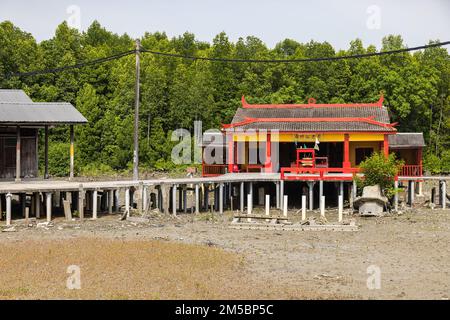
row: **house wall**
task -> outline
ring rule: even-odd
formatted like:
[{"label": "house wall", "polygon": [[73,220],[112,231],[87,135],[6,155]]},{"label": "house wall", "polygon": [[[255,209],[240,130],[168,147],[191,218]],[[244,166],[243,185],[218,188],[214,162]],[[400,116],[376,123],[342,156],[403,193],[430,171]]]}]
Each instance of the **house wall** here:
[{"label": "house wall", "polygon": [[[4,128],[0,127],[0,179],[11,179],[15,178],[16,162],[16,128]],[[38,176],[37,144],[37,129],[31,129],[23,128],[21,132],[21,177],[28,177],[30,178]]]},{"label": "house wall", "polygon": [[373,148],[374,153],[375,152],[379,152],[382,148],[381,143],[378,141],[350,141],[349,148],[350,146],[350,159],[351,165],[352,167],[356,167],[356,149],[359,148]]}]

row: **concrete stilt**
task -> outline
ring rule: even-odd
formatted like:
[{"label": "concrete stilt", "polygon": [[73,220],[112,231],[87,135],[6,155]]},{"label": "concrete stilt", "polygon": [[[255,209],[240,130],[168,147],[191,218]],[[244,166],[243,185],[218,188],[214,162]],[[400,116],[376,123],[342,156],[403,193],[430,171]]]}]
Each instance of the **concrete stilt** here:
[{"label": "concrete stilt", "polygon": [[344,197],[343,194],[340,194],[338,197],[338,222],[342,222],[343,218],[343,201]]},{"label": "concrete stilt", "polygon": [[314,183],[312,182],[308,182],[309,192],[309,210],[312,211],[314,207],[314,203],[313,192]]},{"label": "concrete stilt", "polygon": [[199,188],[199,185],[197,184],[195,184],[195,214],[199,214],[200,210],[199,206],[200,206]]},{"label": "concrete stilt", "polygon": [[283,207],[284,188],[284,180],[280,180],[280,187],[279,200],[279,204],[281,210]]},{"label": "concrete stilt", "polygon": [[[252,197],[250,193],[248,194],[247,195],[247,214],[250,215],[252,214]],[[250,222],[251,222],[251,218],[248,218],[247,221]]]},{"label": "concrete stilt", "polygon": [[306,219],[306,209],[307,199],[306,195],[302,195],[301,199],[302,203],[302,221],[305,221]]},{"label": "concrete stilt", "polygon": [[172,190],[172,213],[175,217],[177,210],[177,185],[173,185]]},{"label": "concrete stilt", "polygon": [[208,211],[209,203],[209,186],[207,183],[204,188],[204,207],[205,211]]},{"label": "concrete stilt", "polygon": [[446,182],[444,179],[442,182],[441,188],[442,196],[441,194],[442,200],[442,209],[446,209]]},{"label": "concrete stilt", "polygon": [[127,219],[129,216],[130,218],[130,188],[126,188],[125,191],[125,211]]},{"label": "concrete stilt", "polygon": [[[114,195],[114,189],[113,191],[112,189],[108,191],[108,213],[111,214],[113,213]],[[95,195],[94,196],[95,198]]]},{"label": "concrete stilt", "polygon": [[249,182],[249,193],[251,196],[252,202],[252,206],[253,204],[253,198],[254,200],[253,191],[253,182]]},{"label": "concrete stilt", "polygon": [[265,213],[266,215],[270,215],[270,195],[265,195]]},{"label": "concrete stilt", "polygon": [[398,204],[399,200],[398,191],[398,187],[399,185],[398,180],[395,180],[394,183],[394,187],[395,191],[394,196],[394,209],[397,213],[398,209]]},{"label": "concrete stilt", "polygon": [[46,195],[46,216],[47,222],[50,222],[52,217],[52,194],[51,192],[47,192]]},{"label": "concrete stilt", "polygon": [[321,179],[319,182],[319,201],[323,195],[323,182]]},{"label": "concrete stilt", "polygon": [[320,199],[320,213],[322,217],[325,217],[325,196],[321,196]]},{"label": "concrete stilt", "polygon": [[344,195],[344,183],[345,182],[341,181],[339,183],[339,195],[345,196]]},{"label": "concrete stilt", "polygon": [[84,219],[84,206],[85,192],[81,183],[79,186],[79,195],[78,200],[79,204],[78,207],[80,221]]},{"label": "concrete stilt", "polygon": [[94,190],[92,194],[92,217],[93,219],[97,219],[97,210],[98,204],[97,206],[98,195],[98,191],[96,190]]},{"label": "concrete stilt", "polygon": [[219,183],[219,213],[222,214],[223,214],[224,200],[224,185],[223,183]]},{"label": "concrete stilt", "polygon": [[6,196],[6,226],[10,226],[11,224],[11,214],[12,198],[12,194],[10,193],[9,192]]},{"label": "concrete stilt", "polygon": [[276,208],[279,209],[280,209],[280,182],[275,182],[276,190]]},{"label": "concrete stilt", "polygon": [[240,185],[240,211],[243,212],[244,212],[244,182],[241,182]]},{"label": "concrete stilt", "polygon": [[283,216],[286,217],[287,217],[288,205],[288,195],[284,195],[283,198]]}]

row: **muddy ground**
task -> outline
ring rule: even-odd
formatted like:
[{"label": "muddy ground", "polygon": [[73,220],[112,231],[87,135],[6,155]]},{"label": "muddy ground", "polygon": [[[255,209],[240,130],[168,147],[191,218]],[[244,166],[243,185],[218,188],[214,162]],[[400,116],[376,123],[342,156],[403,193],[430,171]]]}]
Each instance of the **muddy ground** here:
[{"label": "muddy ground", "polygon": [[[0,290],[7,293],[3,298],[36,298],[32,288],[16,294],[7,286],[12,276],[20,283],[21,275],[10,266],[16,264],[19,271],[22,264],[27,263],[27,257],[18,257],[15,263],[14,243],[20,251],[20,245],[46,247],[57,241],[68,250],[66,254],[73,254],[70,243],[81,241],[86,251],[91,250],[89,244],[92,240],[94,250],[102,250],[97,241],[109,240],[123,243],[124,241],[178,243],[200,245],[205,251],[214,248],[237,257],[236,263],[226,263],[208,271],[210,275],[199,280],[203,283],[211,282],[211,286],[198,293],[185,289],[186,294],[171,295],[167,292],[160,292],[155,296],[133,295],[134,287],[128,283],[127,294],[119,288],[111,295],[106,294],[107,289],[100,281],[96,290],[105,294],[68,296],[58,291],[37,298],[127,298],[277,298],[388,299],[448,299],[450,295],[450,212],[421,208],[398,215],[392,215],[376,218],[344,217],[355,219],[360,228],[358,232],[306,231],[276,231],[236,230],[228,228],[233,214],[227,211],[223,216],[216,214],[183,214],[176,217],[159,214],[152,214],[148,223],[138,223],[120,220],[118,215],[101,215],[98,220],[66,221],[62,218],[56,218],[50,227],[37,227],[35,222],[28,226],[19,221],[15,223],[13,231],[0,233],[0,265],[2,272]],[[379,267],[381,274],[381,289],[368,289],[367,280],[370,276],[369,272]],[[187,270],[179,276],[184,279],[194,272],[204,272],[200,264]],[[151,270],[134,273],[132,278],[147,277]],[[216,285],[217,277],[230,283],[227,291],[222,283]],[[137,268],[142,268],[138,253],[133,253]],[[121,277],[131,277],[132,270],[123,270]],[[300,217],[293,211],[288,214],[295,220]],[[335,213],[327,215],[331,221],[336,218]],[[3,269],[8,262],[9,272]],[[97,264],[105,263],[106,258]]]}]

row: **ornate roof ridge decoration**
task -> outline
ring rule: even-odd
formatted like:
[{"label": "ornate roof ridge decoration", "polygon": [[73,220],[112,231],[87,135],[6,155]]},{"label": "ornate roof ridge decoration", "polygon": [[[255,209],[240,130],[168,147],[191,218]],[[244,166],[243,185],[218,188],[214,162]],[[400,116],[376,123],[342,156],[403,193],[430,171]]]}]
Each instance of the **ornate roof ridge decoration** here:
[{"label": "ornate roof ridge decoration", "polygon": [[310,108],[321,107],[319,108],[326,107],[379,107],[379,108],[383,107],[384,97],[383,93],[381,91],[379,100],[377,102],[367,103],[345,103],[323,104],[318,104],[314,98],[310,97],[307,104],[249,104],[246,100],[244,95],[242,95],[241,101],[242,105],[242,108],[249,109],[266,108],[264,109],[293,108]]}]

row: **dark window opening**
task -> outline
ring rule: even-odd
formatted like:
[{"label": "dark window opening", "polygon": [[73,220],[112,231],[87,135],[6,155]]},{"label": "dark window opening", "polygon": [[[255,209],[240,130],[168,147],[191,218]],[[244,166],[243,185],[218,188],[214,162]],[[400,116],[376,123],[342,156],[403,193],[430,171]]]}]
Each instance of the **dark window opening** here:
[{"label": "dark window opening", "polygon": [[370,157],[371,156],[373,152],[373,148],[356,148],[355,151],[355,164],[358,165],[368,157]]}]

